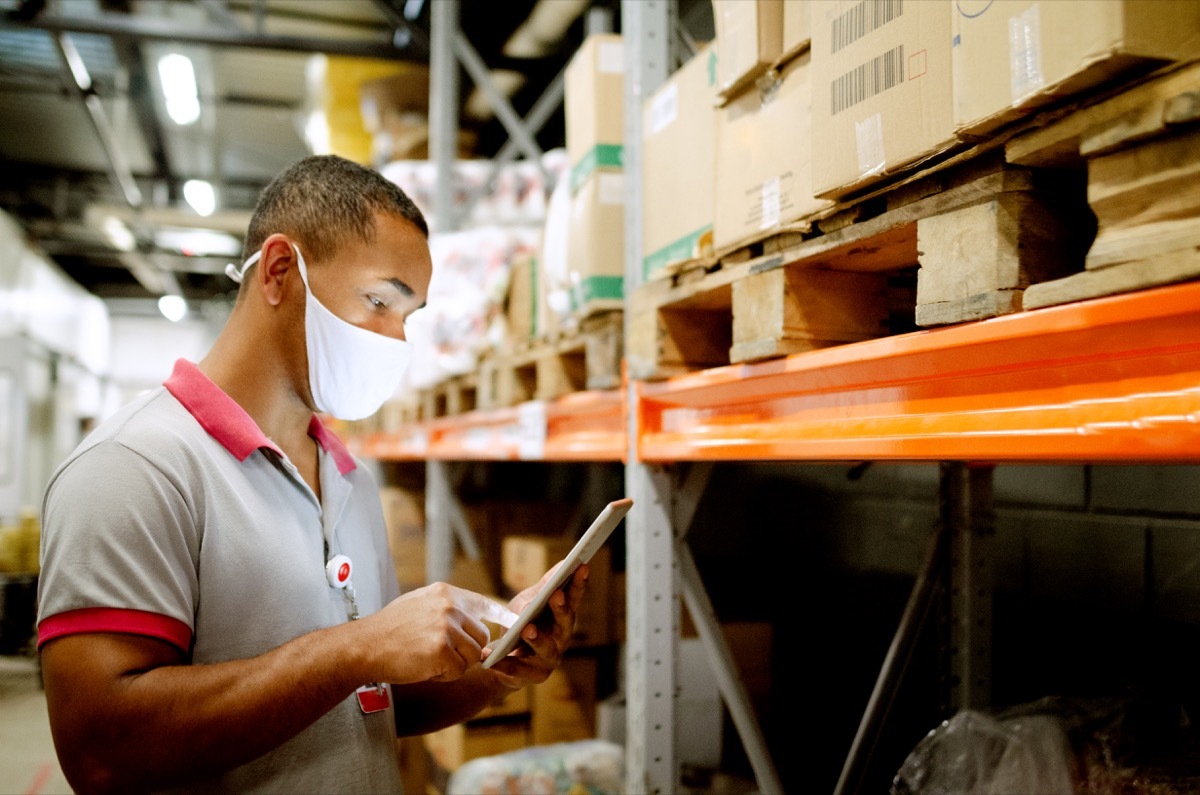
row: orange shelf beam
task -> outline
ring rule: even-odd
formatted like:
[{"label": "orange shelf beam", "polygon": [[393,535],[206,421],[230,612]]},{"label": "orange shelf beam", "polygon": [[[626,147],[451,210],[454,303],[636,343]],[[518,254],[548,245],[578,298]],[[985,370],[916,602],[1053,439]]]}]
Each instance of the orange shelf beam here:
[{"label": "orange shelf beam", "polygon": [[[393,432],[376,434],[350,441],[351,449],[358,454],[382,460],[479,460],[624,461],[627,431],[620,390],[577,393],[539,404],[488,411],[480,411],[413,424]],[[546,428],[544,438],[530,430],[542,427]]]},{"label": "orange shelf beam", "polygon": [[694,460],[953,460],[987,462],[1200,462],[1200,284],[1192,283],[1044,309],[984,321],[820,350],[757,364],[724,367],[639,387],[639,457],[648,463]]}]

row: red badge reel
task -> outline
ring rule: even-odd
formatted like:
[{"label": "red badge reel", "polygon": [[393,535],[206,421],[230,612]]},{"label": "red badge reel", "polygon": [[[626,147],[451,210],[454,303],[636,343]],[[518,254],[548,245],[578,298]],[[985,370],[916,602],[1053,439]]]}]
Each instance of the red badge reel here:
[{"label": "red badge reel", "polygon": [[347,556],[339,554],[330,559],[327,563],[326,568],[326,574],[328,582],[331,587],[343,589],[349,585],[352,574],[352,564],[350,558]]}]

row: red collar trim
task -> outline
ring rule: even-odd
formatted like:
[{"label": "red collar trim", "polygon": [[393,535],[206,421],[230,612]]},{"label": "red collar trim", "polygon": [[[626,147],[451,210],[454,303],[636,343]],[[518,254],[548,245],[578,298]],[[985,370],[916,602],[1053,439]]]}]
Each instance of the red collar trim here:
[{"label": "red collar trim", "polygon": [[252,453],[261,448],[267,448],[282,456],[282,451],[268,439],[256,423],[245,410],[214,383],[194,364],[180,358],[175,364],[172,374],[164,383],[164,387],[171,393],[210,435],[240,461],[244,461]]},{"label": "red collar trim", "polygon": [[318,416],[314,414],[309,426],[308,433],[326,452],[332,455],[339,471],[343,476],[356,469],[357,465],[353,457],[338,436],[325,426]]},{"label": "red collar trim", "polygon": [[[250,454],[261,448],[268,449],[283,457],[281,449],[267,437],[248,413],[204,374],[196,365],[184,359],[179,359],[164,386],[212,437],[240,461],[245,461]],[[356,462],[340,439],[314,415],[308,429],[309,435],[327,452],[332,455],[340,473],[345,475],[357,468]]]}]

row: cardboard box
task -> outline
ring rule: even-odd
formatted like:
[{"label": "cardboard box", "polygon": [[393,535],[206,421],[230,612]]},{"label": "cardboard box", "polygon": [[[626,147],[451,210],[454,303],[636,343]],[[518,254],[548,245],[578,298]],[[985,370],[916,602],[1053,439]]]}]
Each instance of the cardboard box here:
[{"label": "cardboard box", "polygon": [[531,711],[531,698],[530,694],[531,688],[526,687],[508,694],[498,701],[486,707],[474,716],[471,720],[480,720],[506,716],[525,715]]},{"label": "cardboard box", "polygon": [[764,93],[754,86],[717,111],[716,202],[713,243],[718,252],[749,237],[762,234],[824,209],[829,203],[813,196],[812,178],[814,148],[811,144],[811,54],[803,53],[784,66],[777,82]]},{"label": "cardboard box", "polygon": [[581,317],[600,311],[624,308],[624,190],[623,173],[600,171],[592,174],[571,198],[571,210],[567,246],[570,314]]},{"label": "cardboard box", "polygon": [[534,336],[538,321],[538,258],[532,252],[517,256],[512,262],[506,306],[507,339],[510,346],[525,342]]},{"label": "cardboard box", "polygon": [[359,84],[359,103],[363,126],[369,133],[375,133],[383,129],[389,120],[411,115],[427,118],[429,106],[429,67],[421,64],[404,63],[395,65],[399,73],[366,80]]},{"label": "cardboard box", "polygon": [[782,40],[783,61],[809,47],[811,42],[811,11],[810,6],[811,0],[784,0]]},{"label": "cardboard box", "polygon": [[769,69],[783,54],[784,0],[713,0],[713,11],[717,43],[717,87],[719,96],[725,98],[735,95]]},{"label": "cardboard box", "polygon": [[643,272],[644,278],[674,263],[711,255],[714,211],[716,125],[714,65],[717,57],[713,48],[704,48],[673,75],[643,105],[642,128],[644,145],[643,164]]},{"label": "cardboard box", "polygon": [[397,577],[402,591],[412,590],[426,584],[426,555],[425,532],[424,493],[422,488],[398,486],[382,486],[380,490],[380,499],[387,531],[388,543]]},{"label": "cardboard box", "polygon": [[567,655],[559,668],[552,672],[545,682],[532,688],[532,739],[534,746],[595,738],[598,661],[593,657],[582,655]]},{"label": "cardboard box", "polygon": [[[576,613],[576,628],[571,642],[574,647],[604,645],[613,642],[613,622],[611,608],[612,572],[611,549],[605,545],[599,549],[591,561],[588,581],[583,601]],[[502,550],[502,577],[505,585],[517,592],[536,584],[547,570],[565,556],[574,544],[570,539],[529,536],[509,536],[504,539]]]},{"label": "cardboard box", "polygon": [[960,0],[955,4],[953,53],[955,120],[960,130],[982,134],[1054,100],[1095,86],[1148,61],[1181,59],[1200,53],[1200,3],[1175,0],[1073,0],[1069,3],[1028,0]]},{"label": "cardboard box", "polygon": [[866,5],[858,0],[812,0],[813,109],[813,173],[815,195],[830,198],[846,195],[951,147],[955,144],[951,59],[952,2],[944,0]]},{"label": "cardboard box", "polygon": [[624,138],[624,52],[621,36],[613,34],[600,34],[587,37],[566,69],[564,103],[566,144],[571,170],[570,184],[573,194],[596,169],[620,169],[622,165],[622,146]]},{"label": "cardboard box", "polygon": [[531,737],[529,725],[522,720],[488,723],[461,723],[424,735],[424,743],[435,763],[443,770],[452,772],[464,763],[473,759],[505,753],[527,747]]}]

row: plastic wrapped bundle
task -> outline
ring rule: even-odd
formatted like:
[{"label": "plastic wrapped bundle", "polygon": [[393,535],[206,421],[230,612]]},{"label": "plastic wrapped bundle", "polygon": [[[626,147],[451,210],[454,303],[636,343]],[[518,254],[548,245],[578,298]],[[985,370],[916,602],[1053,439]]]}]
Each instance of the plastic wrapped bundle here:
[{"label": "plastic wrapped bundle", "polygon": [[959,713],[926,736],[904,762],[893,786],[894,795],[1060,795],[1073,792],[1071,771],[1072,753],[1061,724],[1054,717],[1034,715],[1005,721],[979,712],[967,710]]},{"label": "plastic wrapped bundle", "polygon": [[624,791],[624,750],[622,746],[603,740],[581,741],[537,746],[468,761],[451,774],[446,789],[447,795],[613,795]]},{"label": "plastic wrapped bundle", "polygon": [[1172,701],[1149,698],[1070,699],[1050,697],[991,715],[971,710],[960,712],[923,738],[905,760],[893,782],[892,795],[1035,795],[1040,793],[1094,795],[1177,795],[1200,792],[1200,739],[1184,707]]}]

